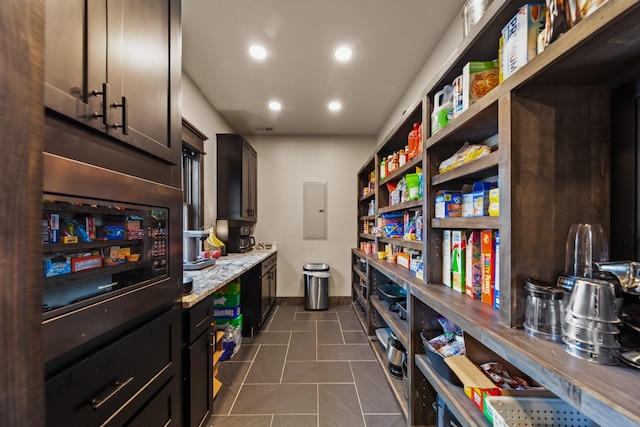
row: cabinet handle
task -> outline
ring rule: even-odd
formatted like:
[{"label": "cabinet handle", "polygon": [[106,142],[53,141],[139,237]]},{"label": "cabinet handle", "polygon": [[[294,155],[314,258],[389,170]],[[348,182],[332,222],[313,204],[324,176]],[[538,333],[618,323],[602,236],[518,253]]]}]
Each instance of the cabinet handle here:
[{"label": "cabinet handle", "polygon": [[97,119],[102,117],[102,122],[104,126],[107,126],[107,115],[106,113],[107,109],[107,105],[109,86],[107,83],[102,83],[102,91],[98,91],[94,90],[89,94],[92,96],[102,96],[102,114],[95,112],[92,114],[92,118]]},{"label": "cabinet handle", "polygon": [[115,129],[122,128],[122,133],[128,136],[128,118],[127,97],[123,96],[120,104],[114,102],[112,105],[113,108],[122,108],[122,125],[115,123],[111,126]]},{"label": "cabinet handle", "polygon": [[91,404],[93,410],[97,410],[117,393],[134,379],[134,377],[131,377],[122,382],[118,381],[114,382],[114,389],[102,398],[96,398],[92,399]]}]

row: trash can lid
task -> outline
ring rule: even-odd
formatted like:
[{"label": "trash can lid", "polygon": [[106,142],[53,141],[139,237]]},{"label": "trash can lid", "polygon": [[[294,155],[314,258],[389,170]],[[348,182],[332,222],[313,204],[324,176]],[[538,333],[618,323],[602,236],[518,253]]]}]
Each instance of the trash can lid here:
[{"label": "trash can lid", "polygon": [[303,270],[306,271],[329,271],[330,267],[328,264],[322,263],[308,263],[303,266]]}]

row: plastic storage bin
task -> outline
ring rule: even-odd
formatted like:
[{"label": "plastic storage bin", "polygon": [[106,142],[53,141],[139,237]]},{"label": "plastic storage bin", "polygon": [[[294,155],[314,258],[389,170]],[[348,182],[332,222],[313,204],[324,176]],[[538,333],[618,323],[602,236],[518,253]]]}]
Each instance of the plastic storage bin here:
[{"label": "plastic storage bin", "polygon": [[548,398],[516,398],[504,396],[498,397],[487,396],[485,403],[492,415],[494,427],[518,427],[522,426],[533,427],[593,427],[598,426],[570,405],[560,399]]},{"label": "plastic storage bin", "polygon": [[328,264],[320,263],[311,263],[303,265],[304,279],[304,306],[305,310],[328,310],[328,291],[330,272],[329,274],[330,267]]}]

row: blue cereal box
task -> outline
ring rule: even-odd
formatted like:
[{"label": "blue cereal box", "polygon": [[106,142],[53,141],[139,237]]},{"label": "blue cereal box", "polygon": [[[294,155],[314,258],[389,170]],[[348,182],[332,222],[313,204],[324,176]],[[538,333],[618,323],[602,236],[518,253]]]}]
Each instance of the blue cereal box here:
[{"label": "blue cereal box", "polygon": [[461,193],[457,191],[440,190],[435,197],[435,218],[461,217]]},{"label": "blue cereal box", "polygon": [[500,65],[502,68],[503,79],[505,80],[537,55],[537,40],[539,33],[545,28],[545,19],[546,7],[544,3],[538,4],[528,4],[524,5],[502,30],[503,45]]}]

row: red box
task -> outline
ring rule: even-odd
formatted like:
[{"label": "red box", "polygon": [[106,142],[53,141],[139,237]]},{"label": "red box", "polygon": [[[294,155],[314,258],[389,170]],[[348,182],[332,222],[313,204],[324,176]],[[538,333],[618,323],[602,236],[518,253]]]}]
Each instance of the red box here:
[{"label": "red box", "polygon": [[483,230],[481,233],[481,249],[482,271],[482,288],[481,301],[490,305],[493,305],[493,301],[495,273],[495,235],[493,230]]},{"label": "red box", "polygon": [[98,268],[102,266],[102,257],[99,255],[95,255],[93,256],[89,256],[73,258],[71,260],[71,271],[76,272],[94,268]]}]

